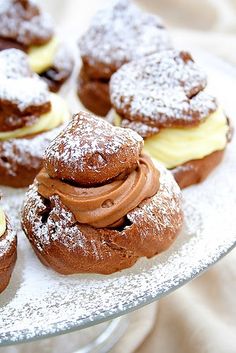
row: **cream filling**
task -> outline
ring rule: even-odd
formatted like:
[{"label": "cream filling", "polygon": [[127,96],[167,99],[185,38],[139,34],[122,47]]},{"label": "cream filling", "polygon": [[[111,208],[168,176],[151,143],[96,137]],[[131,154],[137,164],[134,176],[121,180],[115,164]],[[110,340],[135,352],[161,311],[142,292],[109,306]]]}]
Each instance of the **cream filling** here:
[{"label": "cream filling", "polygon": [[6,219],[5,214],[2,208],[0,208],[0,237],[3,236],[4,232],[5,233],[7,227],[6,224]]},{"label": "cream filling", "polygon": [[53,65],[56,52],[58,48],[59,43],[59,39],[57,37],[53,37],[49,42],[44,45],[38,46],[34,46],[30,47],[28,52],[29,64],[32,70],[33,71],[39,74],[45,71],[50,67]]},{"label": "cream filling", "polygon": [[4,132],[0,132],[0,141],[23,137],[26,136],[36,134],[54,129],[63,123],[69,120],[70,114],[68,107],[64,99],[57,94],[51,93],[50,96],[51,106],[51,110],[47,113],[41,115],[34,125],[27,126],[11,131]]},{"label": "cream filling", "polygon": [[[165,167],[170,169],[187,162],[191,160],[201,159],[210,154],[216,151],[223,150],[227,143],[227,133],[229,128],[227,123],[227,119],[222,109],[220,107],[216,112],[212,113],[205,121],[196,127],[186,128],[183,127],[179,128],[162,128],[159,133],[146,139],[144,145],[144,151],[157,160],[163,163]],[[120,117],[115,117],[114,122],[117,126]]]}]

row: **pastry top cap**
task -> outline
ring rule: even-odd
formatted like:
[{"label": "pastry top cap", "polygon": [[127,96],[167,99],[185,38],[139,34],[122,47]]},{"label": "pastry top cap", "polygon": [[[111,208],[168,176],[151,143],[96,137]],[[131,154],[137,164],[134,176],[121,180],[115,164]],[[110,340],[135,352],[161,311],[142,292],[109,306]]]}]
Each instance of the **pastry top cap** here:
[{"label": "pastry top cap", "polygon": [[0,38],[4,38],[8,40],[12,40],[26,47],[33,45],[40,45],[48,42],[51,38],[54,32],[54,26],[50,16],[46,13],[42,13],[37,5],[31,0],[0,0]]},{"label": "pastry top cap", "polygon": [[136,168],[143,145],[143,139],[135,132],[129,129],[118,128],[113,126],[101,119],[84,112],[80,112],[74,116],[67,126],[48,147],[45,154],[45,167],[49,175],[54,178],[75,182],[81,185],[91,186],[104,183],[122,174],[127,173]]},{"label": "pastry top cap", "polygon": [[115,111],[122,117],[127,127],[127,121],[132,123],[133,128],[137,125],[141,123],[153,128],[185,126],[193,126],[197,125],[211,113],[217,109],[215,98],[207,94],[204,90],[207,83],[207,79],[206,75],[193,60],[190,54],[184,51],[172,50],[168,50],[160,53],[156,53],[123,66],[112,76],[110,83],[111,101]]},{"label": "pastry top cap", "polygon": [[21,51],[16,49],[9,49],[0,52],[0,93],[1,115],[6,110],[8,115],[18,113],[21,115],[37,110],[45,112],[50,109],[50,104],[49,100],[50,94],[46,84],[35,74],[31,70],[28,63],[27,55]]},{"label": "pastry top cap", "polygon": [[144,12],[128,0],[113,0],[103,9],[97,12],[91,23],[90,27],[82,37],[79,44],[82,58],[84,63],[88,67],[90,76],[98,76],[108,78],[123,64],[130,61],[170,47],[170,41],[168,33],[165,28],[161,19],[154,15]]}]

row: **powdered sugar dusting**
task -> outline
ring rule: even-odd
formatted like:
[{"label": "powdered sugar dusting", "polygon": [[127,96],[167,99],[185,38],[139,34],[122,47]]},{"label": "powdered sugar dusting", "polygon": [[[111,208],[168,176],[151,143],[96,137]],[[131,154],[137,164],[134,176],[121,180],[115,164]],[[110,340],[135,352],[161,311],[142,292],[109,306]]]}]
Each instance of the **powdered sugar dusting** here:
[{"label": "powdered sugar dusting", "polygon": [[49,92],[47,86],[37,75],[32,73],[29,67],[27,56],[22,52],[16,49],[8,49],[0,52],[0,78],[1,82],[0,87],[0,100],[9,102],[11,104],[16,105],[19,110],[23,112],[28,108],[32,106],[40,106],[48,102],[50,97]]},{"label": "powdered sugar dusting", "polygon": [[73,164],[77,171],[84,171],[88,164],[88,156],[95,156],[91,168],[96,171],[106,162],[103,158],[103,156],[114,156],[126,146],[130,150],[139,150],[140,146],[143,145],[143,140],[137,133],[131,130],[124,130],[120,128],[116,128],[99,118],[93,117],[89,114],[81,111],[76,117],[75,115],[64,131],[54,140],[45,153],[45,159],[48,163],[55,166]]},{"label": "powdered sugar dusting", "polygon": [[15,49],[8,49],[10,50],[5,50],[0,52],[0,72],[1,82],[3,78],[4,79],[16,79],[26,77],[24,76],[32,77],[33,75],[31,71],[29,66],[28,61],[26,54],[19,50]]},{"label": "powdered sugar dusting", "polygon": [[31,78],[22,78],[19,80],[9,79],[1,81],[0,90],[0,100],[6,100],[13,103],[17,106],[19,110],[23,112],[30,106],[38,106],[43,104],[49,101],[49,95],[46,84],[42,81],[38,80],[34,80]]},{"label": "powdered sugar dusting", "polygon": [[54,30],[54,26],[51,17],[46,13],[40,13],[39,8],[33,3],[35,2],[29,0],[23,2],[28,5],[22,6],[23,1],[9,0],[0,0],[0,37],[14,40],[19,43],[28,46],[40,42],[44,42],[50,39],[53,34]]},{"label": "powdered sugar dusting", "polygon": [[122,66],[112,77],[110,83],[111,101],[114,108],[119,113],[125,118],[131,121],[135,120],[158,127],[164,127],[182,123],[183,125],[192,124],[194,120],[200,121],[208,116],[209,112],[216,110],[217,105],[214,98],[202,91],[205,87],[207,82],[206,75],[190,58],[186,59],[187,54],[174,50],[157,53]]},{"label": "powdered sugar dusting", "polygon": [[164,27],[162,21],[159,17],[143,12],[131,2],[127,0],[109,1],[106,7],[98,12],[92,21],[89,29],[80,40],[80,49],[82,57],[84,56],[89,57],[89,65],[94,66],[99,62],[107,65],[111,64],[118,68],[124,63],[164,49],[170,48],[170,41],[168,33]]}]

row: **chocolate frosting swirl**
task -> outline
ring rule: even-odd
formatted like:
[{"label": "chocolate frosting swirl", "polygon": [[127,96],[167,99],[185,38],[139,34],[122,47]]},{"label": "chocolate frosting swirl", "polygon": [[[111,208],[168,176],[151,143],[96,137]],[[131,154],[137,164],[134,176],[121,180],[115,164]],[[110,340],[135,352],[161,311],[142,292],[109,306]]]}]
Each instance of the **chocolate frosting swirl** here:
[{"label": "chocolate frosting swirl", "polygon": [[96,228],[111,227],[121,226],[124,222],[125,215],[140,204],[141,202],[157,193],[159,186],[159,173],[153,164],[150,158],[143,154],[139,160],[138,167],[121,180],[115,180],[105,185],[94,187],[81,187],[72,185],[62,180],[51,178],[43,168],[36,178],[38,182],[38,192],[47,199],[54,195],[58,195],[66,207],[72,212],[79,223],[88,224]]}]

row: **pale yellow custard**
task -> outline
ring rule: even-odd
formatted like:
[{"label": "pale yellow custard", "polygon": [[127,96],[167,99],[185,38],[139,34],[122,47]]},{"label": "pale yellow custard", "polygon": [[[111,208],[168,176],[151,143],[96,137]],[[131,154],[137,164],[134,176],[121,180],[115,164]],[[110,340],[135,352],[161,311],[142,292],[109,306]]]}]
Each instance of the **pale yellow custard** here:
[{"label": "pale yellow custard", "polygon": [[29,62],[31,69],[35,72],[39,74],[47,70],[47,69],[53,65],[57,49],[58,49],[59,41],[57,37],[53,37],[49,42],[44,45],[38,46],[33,46],[29,48],[28,54]]},{"label": "pale yellow custard", "polygon": [[58,95],[51,92],[50,96],[51,106],[51,110],[47,113],[41,115],[34,125],[27,126],[11,131],[4,132],[0,132],[0,141],[23,137],[51,130],[57,127],[63,123],[69,120],[70,116],[69,110],[65,100]]},{"label": "pale yellow custard", "polygon": [[[181,127],[181,128],[162,128],[159,133],[146,139],[144,145],[144,151],[154,158],[163,163],[167,169],[173,168],[191,160],[201,159],[206,156],[216,151],[223,150],[227,143],[227,133],[229,128],[227,123],[227,119],[222,109],[220,107],[216,112],[212,113],[205,121],[196,127],[188,128]],[[118,126],[120,117],[115,116],[114,123]]]},{"label": "pale yellow custard", "polygon": [[6,217],[4,212],[2,208],[0,206],[0,238],[5,233],[7,225],[6,227]]}]

